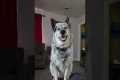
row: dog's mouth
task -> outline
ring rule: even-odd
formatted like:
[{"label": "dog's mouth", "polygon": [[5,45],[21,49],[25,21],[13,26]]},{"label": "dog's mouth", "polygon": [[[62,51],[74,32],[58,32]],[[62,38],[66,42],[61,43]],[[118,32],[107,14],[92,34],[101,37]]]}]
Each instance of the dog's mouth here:
[{"label": "dog's mouth", "polygon": [[60,40],[64,42],[65,41],[67,40],[67,36],[65,35],[61,35],[63,36],[59,37]]}]

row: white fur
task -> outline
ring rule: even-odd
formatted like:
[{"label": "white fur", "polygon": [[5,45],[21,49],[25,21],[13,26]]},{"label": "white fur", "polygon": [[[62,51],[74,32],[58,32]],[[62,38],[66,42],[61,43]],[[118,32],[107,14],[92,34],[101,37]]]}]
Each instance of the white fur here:
[{"label": "white fur", "polygon": [[[50,64],[50,71],[53,77],[53,80],[58,80],[58,77],[61,77],[65,79],[63,80],[69,80],[70,75],[71,75],[73,64],[73,59],[72,48],[71,50],[72,44],[71,33],[70,28],[67,23],[57,23],[56,26],[56,30],[53,35],[53,41],[51,46],[52,48],[51,52],[51,56],[50,61],[51,59]],[[61,41],[65,39],[64,38],[62,39],[60,31],[64,29],[66,31],[65,36],[67,36],[67,39],[66,37],[65,41]],[[63,51],[61,55],[61,52],[57,49],[55,48],[57,47],[62,48],[67,48],[67,49],[64,53]],[[67,55],[67,56],[69,57],[65,58],[63,57]],[[58,67],[59,69],[59,70],[57,69]]]}]

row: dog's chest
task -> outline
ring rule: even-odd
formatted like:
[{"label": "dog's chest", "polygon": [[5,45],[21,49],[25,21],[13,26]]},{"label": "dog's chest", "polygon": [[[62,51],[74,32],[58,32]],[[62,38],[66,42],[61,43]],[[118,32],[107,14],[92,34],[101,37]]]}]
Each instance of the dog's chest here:
[{"label": "dog's chest", "polygon": [[56,59],[59,61],[65,62],[65,60],[69,57],[69,53],[66,51],[62,51],[56,50],[54,56],[55,54]]},{"label": "dog's chest", "polygon": [[69,56],[69,55],[66,50],[66,52],[61,51],[57,51],[59,52],[55,52],[59,54],[54,55],[54,62],[56,66],[57,67],[58,67],[60,71],[64,73],[64,71],[67,66],[68,61],[67,60]]},{"label": "dog's chest", "polygon": [[61,53],[57,55],[58,60],[59,60],[63,63],[61,64],[65,64],[67,60],[67,58],[70,56],[68,54],[64,52],[59,52]]},{"label": "dog's chest", "polygon": [[57,65],[65,64],[67,60],[67,59],[70,55],[70,54],[68,50],[65,51],[61,51],[57,49],[55,49],[52,51],[51,60]]}]

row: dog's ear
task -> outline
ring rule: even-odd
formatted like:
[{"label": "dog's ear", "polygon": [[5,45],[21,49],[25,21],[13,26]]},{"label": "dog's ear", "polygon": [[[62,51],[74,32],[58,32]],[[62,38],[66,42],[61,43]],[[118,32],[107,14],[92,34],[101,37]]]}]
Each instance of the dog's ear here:
[{"label": "dog's ear", "polygon": [[71,25],[70,24],[70,20],[68,16],[67,17],[65,21],[70,27]]},{"label": "dog's ear", "polygon": [[51,21],[51,25],[54,32],[56,29],[55,25],[57,25],[55,24],[59,22],[57,21],[52,18]]},{"label": "dog's ear", "polygon": [[65,21],[67,23],[69,23],[69,17],[67,17]]}]

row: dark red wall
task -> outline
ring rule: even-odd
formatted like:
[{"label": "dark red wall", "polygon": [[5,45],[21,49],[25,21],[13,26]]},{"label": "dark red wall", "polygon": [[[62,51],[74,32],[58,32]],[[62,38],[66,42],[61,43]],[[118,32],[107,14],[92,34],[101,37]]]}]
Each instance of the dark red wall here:
[{"label": "dark red wall", "polygon": [[1,0],[0,3],[0,48],[6,47],[10,48],[8,47],[17,47],[17,25],[16,10],[16,0]]},{"label": "dark red wall", "polygon": [[37,44],[41,44],[42,42],[42,16],[38,14],[35,14],[35,43]]}]

